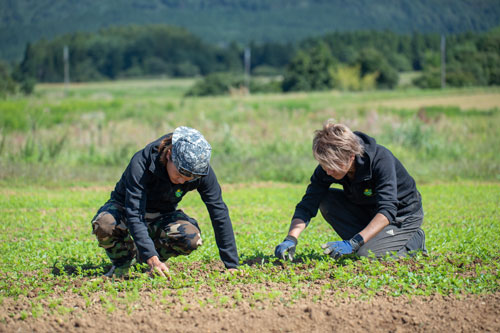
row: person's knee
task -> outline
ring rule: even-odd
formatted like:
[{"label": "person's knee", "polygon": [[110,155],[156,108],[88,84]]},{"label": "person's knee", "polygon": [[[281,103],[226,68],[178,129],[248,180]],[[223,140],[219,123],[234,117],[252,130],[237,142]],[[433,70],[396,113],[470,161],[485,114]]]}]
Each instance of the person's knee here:
[{"label": "person's knee", "polygon": [[359,257],[365,257],[373,259],[380,259],[388,256],[394,258],[404,257],[407,253],[404,247],[401,249],[396,249],[382,248],[376,244],[372,243],[370,244],[366,244],[361,247],[355,254]]},{"label": "person's knee", "polygon": [[106,212],[101,212],[95,219],[92,223],[93,231],[97,238],[99,242],[104,241],[108,239],[112,236],[117,224],[116,219],[110,213]]},{"label": "person's knee", "polygon": [[165,231],[167,236],[167,242],[173,250],[179,254],[188,254],[195,250],[202,245],[202,242],[200,230],[193,224],[191,222],[183,220],[179,220],[175,222],[168,225],[167,226]]},{"label": "person's knee", "polygon": [[96,236],[100,247],[107,249],[115,246],[117,242],[131,243],[133,245],[128,245],[128,247],[133,247],[134,245],[127,228],[124,223],[118,223],[114,215],[107,211],[103,211],[98,215],[92,223],[93,232]]},{"label": "person's knee", "polygon": [[367,257],[374,256],[374,254],[372,250],[368,247],[366,246],[362,246],[361,249],[360,247],[356,253],[357,256],[362,257]]}]

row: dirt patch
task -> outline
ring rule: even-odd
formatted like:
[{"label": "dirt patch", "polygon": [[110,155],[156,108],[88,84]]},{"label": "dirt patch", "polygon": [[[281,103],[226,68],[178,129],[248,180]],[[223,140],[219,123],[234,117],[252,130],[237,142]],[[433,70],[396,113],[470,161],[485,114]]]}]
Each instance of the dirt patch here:
[{"label": "dirt patch", "polygon": [[366,299],[356,290],[339,290],[325,289],[322,282],[317,281],[306,288],[297,296],[297,288],[292,285],[268,283],[233,286],[229,284],[216,290],[206,285],[198,290],[188,289],[170,289],[142,292],[133,297],[121,294],[112,299],[105,299],[98,293],[84,297],[67,292],[54,297],[37,300],[22,296],[17,299],[5,298],[0,306],[0,332],[26,331],[41,332],[98,332],[137,331],[196,332],[322,332],[367,331],[371,332],[480,331],[500,332],[500,293],[481,295],[398,297],[379,295]]}]

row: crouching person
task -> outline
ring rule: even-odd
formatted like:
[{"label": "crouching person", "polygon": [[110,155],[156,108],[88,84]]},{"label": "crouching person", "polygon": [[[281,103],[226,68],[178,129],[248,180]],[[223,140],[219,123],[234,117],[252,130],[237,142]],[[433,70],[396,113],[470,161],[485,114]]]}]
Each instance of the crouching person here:
[{"label": "crouching person", "polygon": [[136,261],[145,262],[150,266],[150,272],[164,276],[168,271],[165,261],[170,257],[189,254],[202,245],[201,231],[197,221],[176,207],[187,192],[197,189],[209,212],[220,256],[226,268],[232,270],[237,268],[239,262],[233,230],[227,207],[222,198],[221,189],[214,172],[210,165],[211,147],[199,131],[186,127],[179,127],[174,131],[149,144],[135,154],[112,192],[110,198],[98,211],[92,222],[92,228],[100,247],[104,248],[113,265],[107,276],[124,276]]},{"label": "crouching person", "polygon": [[[313,141],[313,155],[319,163],[312,176],[311,181],[301,202],[297,204],[287,236],[283,242],[276,247],[275,254],[279,258],[292,260],[299,236],[319,209],[325,219],[342,239],[322,245],[325,253],[336,259],[352,254],[363,256],[373,255],[380,257],[390,254],[397,256],[406,256],[420,250],[426,253],[424,232],[421,228],[424,216],[421,199],[414,180],[395,156],[386,148],[376,143],[375,139],[361,132],[352,132],[347,126],[327,121],[322,130],[316,131]],[[342,185],[343,189],[329,188],[333,183]]]}]

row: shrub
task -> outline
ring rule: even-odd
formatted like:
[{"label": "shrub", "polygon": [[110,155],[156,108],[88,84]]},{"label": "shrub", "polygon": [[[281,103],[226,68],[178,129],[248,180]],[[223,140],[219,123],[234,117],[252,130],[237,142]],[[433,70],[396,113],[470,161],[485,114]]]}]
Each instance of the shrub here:
[{"label": "shrub", "polygon": [[34,91],[36,80],[32,78],[26,78],[21,82],[20,89],[24,94],[29,95]]},{"label": "shrub", "polygon": [[440,69],[436,68],[431,69],[433,70],[428,70],[426,71],[420,76],[416,78],[411,82],[418,87],[425,89],[432,89],[439,88],[441,85],[441,73]]},{"label": "shrub", "polygon": [[0,62],[0,97],[4,97],[5,95],[14,93],[16,89],[16,85],[9,73],[6,65],[2,62]]},{"label": "shrub", "polygon": [[362,77],[361,76],[360,65],[356,65],[354,66],[339,66],[335,72],[334,70],[331,74],[336,82],[337,86],[340,90],[347,90],[351,91],[368,90],[374,89],[376,86],[376,81],[378,77],[379,73],[378,72],[368,73]]},{"label": "shrub", "polygon": [[206,76],[201,80],[195,83],[195,84],[184,96],[199,96],[220,95],[224,95],[229,94],[231,88],[236,88],[242,86],[243,82],[242,78],[238,78],[232,74],[226,73],[214,73]]}]

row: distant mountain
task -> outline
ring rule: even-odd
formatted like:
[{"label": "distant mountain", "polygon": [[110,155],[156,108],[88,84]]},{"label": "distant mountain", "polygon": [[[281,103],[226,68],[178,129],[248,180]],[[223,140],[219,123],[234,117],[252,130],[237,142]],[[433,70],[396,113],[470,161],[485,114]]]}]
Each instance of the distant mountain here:
[{"label": "distant mountain", "polygon": [[495,0],[0,0],[0,58],[12,61],[20,61],[27,42],[33,42],[42,38],[50,39],[61,34],[78,31],[93,31],[113,25],[163,23],[184,27],[208,42],[226,44],[235,41],[241,43],[275,41],[293,41],[334,31],[359,30],[389,30],[400,33],[423,32],[452,33],[468,31],[484,31],[500,24],[500,0]]}]

